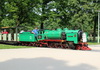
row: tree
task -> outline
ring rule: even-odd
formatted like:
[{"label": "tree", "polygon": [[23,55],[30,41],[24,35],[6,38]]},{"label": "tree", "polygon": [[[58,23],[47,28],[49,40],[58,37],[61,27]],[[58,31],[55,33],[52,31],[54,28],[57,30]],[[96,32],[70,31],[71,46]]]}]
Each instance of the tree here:
[{"label": "tree", "polygon": [[98,0],[93,1],[95,0],[4,0],[2,1],[0,0],[0,26],[14,26],[14,27],[18,26],[22,26],[26,28],[27,29],[31,29],[36,26],[38,26],[39,28],[40,24],[42,29],[44,23],[44,27],[48,29],[62,28],[67,27],[70,29],[80,29],[89,33],[90,34],[94,34],[94,40],[95,40],[97,24],[97,10],[100,9],[100,5],[99,3],[100,1]]}]

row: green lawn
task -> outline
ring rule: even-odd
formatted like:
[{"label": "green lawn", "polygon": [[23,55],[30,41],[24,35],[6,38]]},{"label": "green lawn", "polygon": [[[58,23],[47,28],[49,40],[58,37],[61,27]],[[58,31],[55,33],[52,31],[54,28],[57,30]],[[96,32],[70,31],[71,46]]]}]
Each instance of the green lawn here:
[{"label": "green lawn", "polygon": [[[35,47],[29,46],[16,46],[12,45],[0,44],[0,49],[10,49],[23,48],[33,48]],[[88,45],[100,45],[100,42],[99,44],[96,42],[88,42]]]},{"label": "green lawn", "polygon": [[94,42],[88,42],[89,45],[100,45],[100,43]]},{"label": "green lawn", "polygon": [[16,46],[12,45],[0,44],[0,49],[10,49],[23,48],[34,48],[31,46]]}]

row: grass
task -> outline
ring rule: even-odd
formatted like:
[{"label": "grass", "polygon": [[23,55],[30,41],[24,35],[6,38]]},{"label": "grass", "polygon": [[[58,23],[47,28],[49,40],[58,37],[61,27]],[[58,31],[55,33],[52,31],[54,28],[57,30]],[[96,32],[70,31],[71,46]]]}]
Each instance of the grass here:
[{"label": "grass", "polygon": [[100,45],[100,43],[94,42],[88,42],[89,45]]},{"label": "grass", "polygon": [[[12,45],[0,44],[0,49],[11,49],[24,48],[33,48],[35,47],[29,46],[18,46]],[[88,45],[100,45],[100,42],[99,44],[96,42],[88,42]]]},{"label": "grass", "polygon": [[11,49],[24,48],[34,48],[31,46],[16,46],[12,45],[0,44],[0,49]]}]

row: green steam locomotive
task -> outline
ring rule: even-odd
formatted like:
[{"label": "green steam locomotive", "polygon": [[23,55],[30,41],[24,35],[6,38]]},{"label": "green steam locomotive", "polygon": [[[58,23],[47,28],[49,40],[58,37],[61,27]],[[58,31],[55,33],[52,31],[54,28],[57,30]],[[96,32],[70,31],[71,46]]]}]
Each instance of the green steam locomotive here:
[{"label": "green steam locomotive", "polygon": [[34,36],[36,35],[30,32],[23,32],[19,34],[19,42],[21,45],[32,46],[43,47],[58,48],[62,48],[66,49],[66,48],[70,49],[83,50],[90,50],[92,49],[88,47],[87,40],[87,34],[84,32],[80,30],[70,30],[66,28],[62,29],[58,28],[59,29],[53,30],[41,29],[38,31],[38,35],[36,36]]}]

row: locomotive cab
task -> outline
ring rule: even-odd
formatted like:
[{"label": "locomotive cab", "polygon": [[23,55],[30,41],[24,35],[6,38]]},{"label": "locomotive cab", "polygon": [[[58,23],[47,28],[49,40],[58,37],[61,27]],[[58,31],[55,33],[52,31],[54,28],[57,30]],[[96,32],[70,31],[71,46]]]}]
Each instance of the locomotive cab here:
[{"label": "locomotive cab", "polygon": [[44,34],[45,30],[44,29],[40,29],[38,33],[37,40],[44,40],[45,38]]}]

